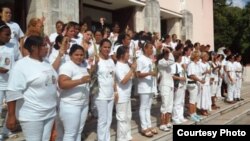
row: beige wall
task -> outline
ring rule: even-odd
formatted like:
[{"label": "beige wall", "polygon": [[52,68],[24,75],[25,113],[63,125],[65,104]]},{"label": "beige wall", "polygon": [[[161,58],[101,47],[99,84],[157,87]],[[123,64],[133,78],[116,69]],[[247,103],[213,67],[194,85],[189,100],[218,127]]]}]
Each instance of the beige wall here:
[{"label": "beige wall", "polygon": [[27,23],[28,23],[30,19],[35,17],[37,18],[41,18],[43,15],[45,18],[45,33],[49,35],[50,34],[54,32],[55,32],[55,24],[57,20],[61,20],[66,23],[66,22],[70,21],[74,21],[78,22],[79,20],[79,2],[78,0],[74,0],[69,2],[68,0],[31,0],[31,4],[29,10],[28,8]]},{"label": "beige wall", "polygon": [[182,0],[158,0],[161,7],[162,7],[169,10],[179,13],[180,11],[181,5],[180,1]]},{"label": "beige wall", "polygon": [[211,0],[192,0],[191,2],[187,2],[187,6],[186,7],[193,15],[193,42],[199,41],[201,44],[210,44],[212,48],[211,49],[215,48],[214,47],[214,28],[213,23],[214,25],[213,18],[213,1]]},{"label": "beige wall", "polygon": [[[199,42],[202,44],[210,44],[212,48],[211,49],[215,48],[214,47],[214,40],[213,11],[213,1],[211,0],[158,0],[162,8],[170,10],[174,12],[179,13],[183,10],[185,9],[191,12],[193,16],[193,32],[192,39],[190,39],[194,42]],[[171,30],[174,31],[176,30]]]}]

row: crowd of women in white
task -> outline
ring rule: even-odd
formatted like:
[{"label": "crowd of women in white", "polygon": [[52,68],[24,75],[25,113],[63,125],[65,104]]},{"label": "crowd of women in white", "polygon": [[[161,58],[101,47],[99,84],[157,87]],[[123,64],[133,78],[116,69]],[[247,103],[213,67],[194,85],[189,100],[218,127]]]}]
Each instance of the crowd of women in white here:
[{"label": "crowd of women in white", "polygon": [[[98,123],[97,128],[97,135],[98,141],[109,141],[114,102],[116,106],[117,132],[117,141],[123,141],[132,140],[131,129],[131,92],[133,84],[136,88],[136,92],[140,98],[140,105],[139,112],[141,132],[144,136],[150,137],[158,133],[157,128],[152,127],[151,120],[151,108],[153,97],[159,90],[161,97],[161,121],[160,130],[169,131],[171,127],[170,121],[176,124],[185,123],[184,112],[185,89],[189,94],[188,109],[191,121],[199,122],[201,118],[197,113],[196,107],[206,116],[212,108],[216,108],[216,98],[221,97],[220,90],[223,78],[226,82],[228,87],[227,101],[232,102],[240,98],[240,93],[242,74],[241,56],[227,55],[227,61],[222,59],[223,55],[217,54],[208,54],[206,50],[201,52],[198,45],[193,48],[176,42],[176,35],[172,35],[172,40],[167,37],[164,43],[155,38],[154,43],[146,32],[141,34],[140,40],[132,40],[128,29],[126,34],[119,34],[114,30],[110,35],[102,34],[98,30],[93,34],[88,28],[82,34],[78,31],[79,25],[71,21],[66,25],[63,34],[60,28],[64,23],[56,22],[57,33],[50,35],[50,42],[39,34],[25,34],[21,43],[12,43],[12,38],[16,41],[24,35],[18,26],[12,27],[13,23],[5,19],[5,12],[11,12],[8,7],[1,8],[0,37],[0,94],[2,98],[5,93],[8,107],[7,127],[12,130],[16,128],[16,120],[20,122],[26,141],[48,141],[51,135],[52,127],[56,119],[57,141],[80,141],[82,132],[89,112],[90,88],[89,84],[93,76],[97,74],[98,92],[92,98],[97,110]],[[34,26],[42,29],[43,20],[35,18],[28,23],[28,28]],[[6,58],[10,58],[10,63],[3,62]]]}]

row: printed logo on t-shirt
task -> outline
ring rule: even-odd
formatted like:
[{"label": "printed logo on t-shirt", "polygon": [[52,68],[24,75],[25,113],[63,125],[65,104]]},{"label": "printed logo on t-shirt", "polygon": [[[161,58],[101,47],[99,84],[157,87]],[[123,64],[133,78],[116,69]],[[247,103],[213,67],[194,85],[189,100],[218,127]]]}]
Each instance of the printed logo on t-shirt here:
[{"label": "printed logo on t-shirt", "polygon": [[9,54],[5,53],[4,54],[0,54],[0,67],[4,68],[9,70],[11,65],[11,59]]},{"label": "printed logo on t-shirt", "polygon": [[55,85],[56,83],[56,77],[54,76],[52,71],[44,71],[43,73],[47,74],[46,75],[45,86]]}]

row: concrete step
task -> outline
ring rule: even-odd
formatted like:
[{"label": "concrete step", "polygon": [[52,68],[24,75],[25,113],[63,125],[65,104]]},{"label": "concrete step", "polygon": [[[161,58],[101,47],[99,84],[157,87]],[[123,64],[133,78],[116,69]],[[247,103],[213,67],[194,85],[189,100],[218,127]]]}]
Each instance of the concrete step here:
[{"label": "concrete step", "polygon": [[[248,113],[248,111],[243,109],[249,109],[250,99],[250,86],[249,88],[250,83],[243,83],[242,92],[242,96],[245,100],[238,102],[234,104],[229,104],[225,103],[222,99],[217,100],[217,103],[221,108],[217,110],[213,111],[211,111],[209,116],[203,118],[201,122],[197,123],[194,122],[189,120],[185,123],[183,123],[184,125],[199,124],[231,124],[238,120],[243,116]],[[164,132],[159,130],[159,133],[151,138],[148,138],[141,135],[139,131],[140,130],[139,121],[138,109],[132,113],[132,120],[131,125],[132,129],[132,135],[134,140],[137,141],[141,140],[146,141],[172,141],[172,131],[168,132]],[[97,121],[92,119],[87,121],[86,120],[86,125],[83,134],[85,137],[84,141],[95,141],[96,139],[96,129]],[[159,126],[160,108],[160,102],[157,103],[156,100],[153,105],[151,110],[152,114],[151,121],[152,119],[152,126]],[[116,139],[116,119],[114,115],[111,127],[111,141],[115,141]],[[22,132],[18,133],[20,137],[16,139],[8,139],[5,141],[24,141],[24,136],[23,138]],[[136,101],[135,101],[135,107],[140,103]]]}]

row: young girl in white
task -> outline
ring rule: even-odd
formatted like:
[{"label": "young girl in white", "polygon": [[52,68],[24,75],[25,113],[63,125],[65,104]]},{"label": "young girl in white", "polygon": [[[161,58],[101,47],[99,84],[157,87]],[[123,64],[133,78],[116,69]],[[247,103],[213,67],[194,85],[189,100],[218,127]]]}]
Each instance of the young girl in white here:
[{"label": "young girl in white", "polygon": [[212,71],[211,74],[212,78],[213,76],[213,81],[211,83],[211,95],[212,109],[215,110],[219,108],[220,107],[216,105],[216,100],[221,98],[221,96],[219,92],[218,94],[218,89],[220,89],[219,85],[221,85],[218,83],[222,83],[219,81],[221,81],[220,76],[221,72],[220,74],[221,69],[220,60],[219,62],[220,58],[220,55],[218,54],[216,54],[210,63]]},{"label": "young girl in white", "polygon": [[96,97],[95,102],[97,109],[98,116],[97,133],[98,141],[109,141],[110,139],[110,128],[112,120],[112,114],[114,103],[114,95],[117,96],[117,93],[115,85],[114,77],[115,65],[113,61],[109,55],[111,47],[111,42],[107,39],[103,39],[100,44],[100,51],[98,64],[97,69],[97,74],[99,86],[99,92]]},{"label": "young girl in white", "polygon": [[227,61],[227,62],[225,66],[225,80],[227,84],[227,92],[228,92],[227,96],[227,100],[226,100],[227,102],[232,104],[236,102],[234,100],[234,96],[236,93],[236,78],[237,80],[236,73],[236,68],[234,64],[234,57],[233,55],[229,55],[229,57],[228,55],[226,59]]},{"label": "young girl in white", "polygon": [[90,77],[87,70],[87,64],[84,60],[84,51],[82,47],[78,45],[74,44],[71,48],[69,53],[71,60],[62,65],[59,70],[59,86],[62,90],[60,93],[60,105],[59,112],[60,118],[63,124],[64,132],[63,141],[81,141],[81,133],[84,127],[88,112],[89,94],[89,87],[88,82],[90,81]]},{"label": "young girl in white", "polygon": [[[179,52],[175,52],[173,53],[175,60],[175,64],[171,65],[171,72],[173,79],[179,81],[179,83],[178,87],[175,88],[174,93],[174,99],[173,110],[172,119],[175,124],[180,124],[187,121],[188,120],[184,118],[184,107],[186,84],[186,80],[185,71],[181,65],[182,59],[182,54]],[[178,74],[179,76],[174,75],[174,74]]]},{"label": "young girl in white", "polygon": [[154,66],[152,61],[150,57],[153,53],[153,45],[150,43],[145,43],[144,47],[143,48],[143,52],[144,54],[140,56],[137,60],[137,67],[138,87],[138,93],[140,96],[140,107],[139,112],[141,127],[141,132],[144,136],[151,137],[155,134],[157,134],[158,133],[156,129],[157,128],[152,128],[151,119],[151,107],[154,93],[156,92],[154,81],[155,78],[152,78],[157,76],[157,74],[154,70]]},{"label": "young girl in white", "polygon": [[132,140],[131,131],[131,116],[132,118],[131,109],[131,99],[130,101],[132,85],[132,80],[136,67],[137,67],[136,62],[133,63],[130,68],[128,64],[129,56],[129,51],[127,47],[122,46],[117,49],[116,56],[117,60],[115,72],[116,76],[117,88],[118,96],[119,96],[118,100],[116,104],[116,108],[117,128],[117,141],[125,141]]},{"label": "young girl in white", "polygon": [[235,60],[234,64],[236,69],[236,78],[237,76],[236,83],[236,91],[234,97],[236,101],[244,100],[241,98],[241,93],[242,81],[243,67],[241,63],[241,59],[242,59],[241,55],[237,55],[235,56]]},{"label": "young girl in white", "polygon": [[[21,58],[21,55],[17,46],[16,45],[16,44],[8,42],[10,41],[11,30],[5,23],[1,21],[0,24],[0,116],[2,112],[3,101],[6,96],[6,92],[8,83],[9,73],[13,66],[16,61]],[[5,136],[13,137],[16,135],[9,132],[9,131],[6,127],[5,123],[2,132],[2,134]]]},{"label": "young girl in white", "polygon": [[171,118],[171,114],[173,109],[173,103],[174,85],[173,80],[171,72],[171,65],[174,64],[174,58],[172,54],[168,48],[166,48],[162,50],[162,54],[159,57],[158,65],[160,76],[160,81],[159,86],[162,102],[161,109],[160,107],[161,113],[161,124],[160,129],[164,131],[168,131],[171,130],[167,127],[170,125]]},{"label": "young girl in white", "polygon": [[57,86],[56,73],[52,67],[52,66],[44,62],[43,58],[47,55],[48,49],[44,43],[44,39],[39,36],[30,36],[25,40],[24,46],[29,52],[30,55],[18,61],[13,68],[13,70],[11,71],[7,89],[7,98],[8,110],[7,127],[12,130],[15,130],[16,126],[16,121],[19,120],[26,141],[47,141],[50,139],[51,131],[54,121],[56,115],[57,95]]},{"label": "young girl in white", "polygon": [[203,84],[199,83],[199,91],[198,95],[197,108],[201,110],[201,114],[205,116],[208,116],[208,111],[212,110],[211,109],[211,93],[210,82],[211,68],[208,62],[209,57],[207,53],[208,52],[202,52],[201,55],[201,62],[199,62],[201,68],[202,74],[202,79],[206,82]]}]

